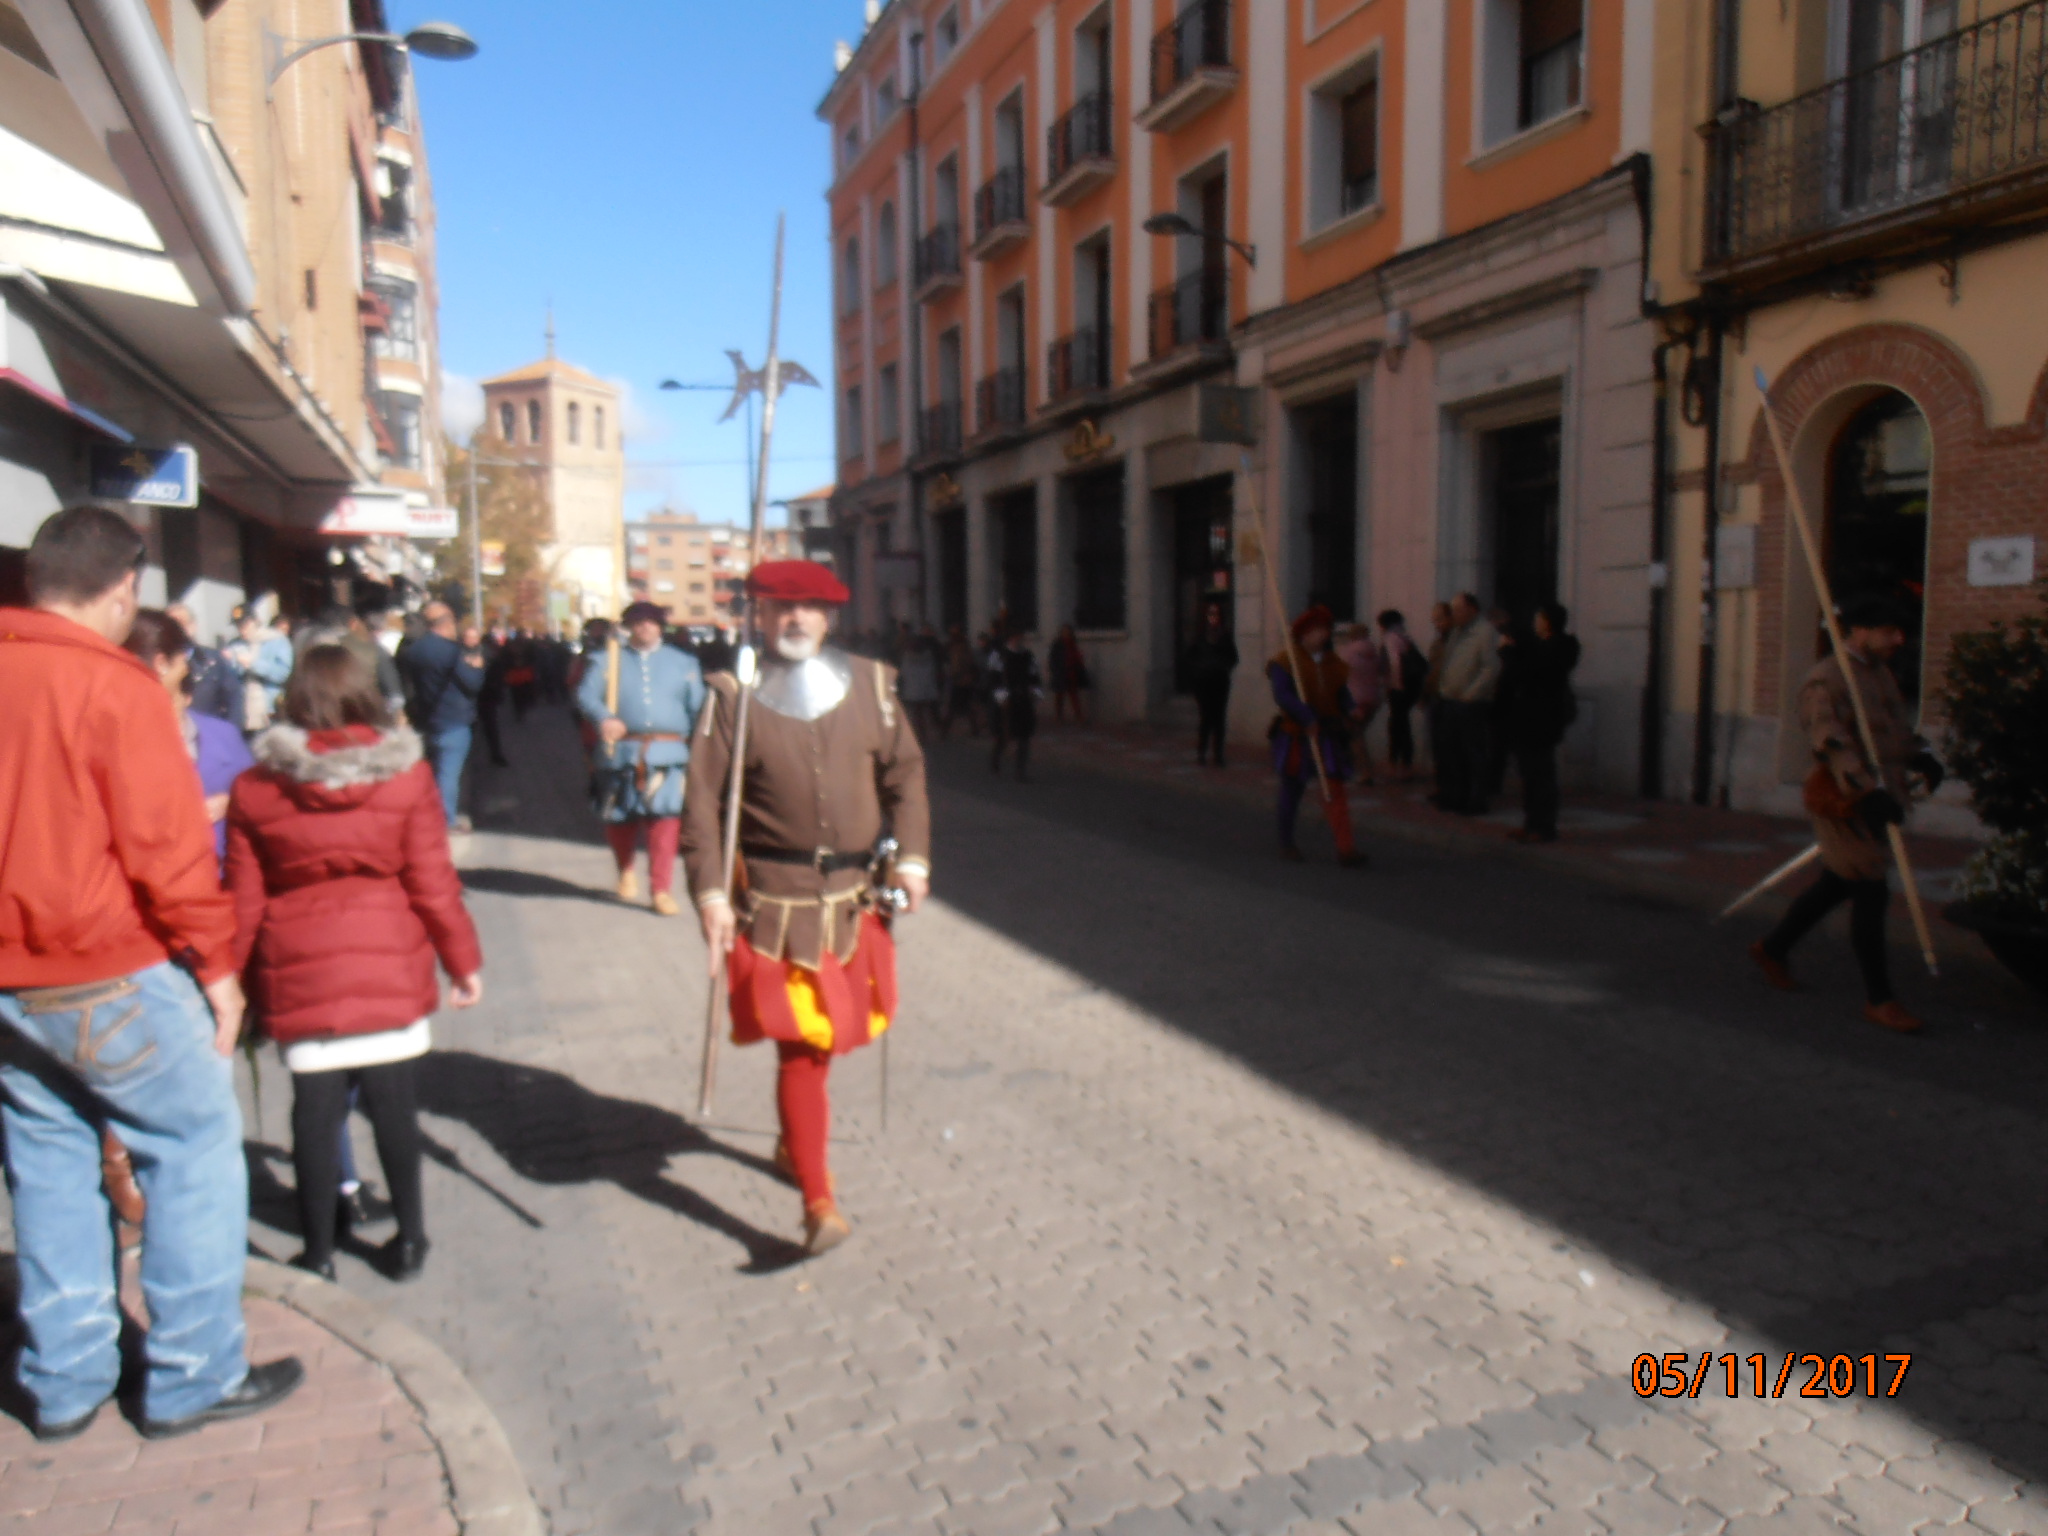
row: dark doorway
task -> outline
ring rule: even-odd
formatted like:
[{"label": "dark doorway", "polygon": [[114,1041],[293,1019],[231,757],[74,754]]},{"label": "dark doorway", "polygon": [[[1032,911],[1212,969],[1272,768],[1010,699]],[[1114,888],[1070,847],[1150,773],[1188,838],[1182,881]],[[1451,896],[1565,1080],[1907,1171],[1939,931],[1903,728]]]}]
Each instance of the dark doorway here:
[{"label": "dark doorway", "polygon": [[1193,688],[1187,670],[1188,652],[1199,632],[1203,610],[1211,602],[1222,604],[1227,629],[1235,630],[1232,613],[1234,496],[1232,476],[1223,476],[1189,485],[1173,491],[1174,543],[1173,627],[1174,692],[1187,695]]},{"label": "dark doorway", "polygon": [[197,509],[164,508],[159,510],[161,545],[166,581],[166,602],[173,603],[184,601],[191,588],[201,579],[202,571],[200,513]]},{"label": "dark doorway", "polygon": [[1491,490],[1493,605],[1507,609],[1518,626],[1527,627],[1539,605],[1557,600],[1560,536],[1561,456],[1561,420],[1552,417],[1488,433],[1485,447]]},{"label": "dark doorway", "polygon": [[964,511],[956,509],[935,514],[932,518],[937,555],[939,621],[942,628],[949,629],[955,625],[966,627],[968,606],[967,553],[967,532]]},{"label": "dark doorway", "polygon": [[[1842,429],[1831,452],[1825,549],[1827,573],[1837,604],[1874,594],[1891,600],[1906,620],[1906,644],[1892,662],[1902,692],[1917,714],[1920,693],[1931,472],[1931,443],[1925,417],[1906,395],[1888,391],[1860,409]],[[1823,632],[1816,653],[1828,650]]]},{"label": "dark doorway", "polygon": [[1081,630],[1122,630],[1126,623],[1126,541],[1124,507],[1124,468],[1121,464],[1070,478],[1068,485],[1073,515],[1074,603],[1072,621]]},{"label": "dark doorway", "polygon": [[990,520],[998,554],[998,596],[1002,612],[1012,630],[1038,631],[1038,542],[1036,492],[1031,486],[989,498]]},{"label": "dark doorway", "polygon": [[1340,622],[1356,617],[1357,484],[1358,474],[1358,406],[1355,391],[1298,408],[1293,413],[1302,456],[1307,551],[1306,605],[1324,604]]}]

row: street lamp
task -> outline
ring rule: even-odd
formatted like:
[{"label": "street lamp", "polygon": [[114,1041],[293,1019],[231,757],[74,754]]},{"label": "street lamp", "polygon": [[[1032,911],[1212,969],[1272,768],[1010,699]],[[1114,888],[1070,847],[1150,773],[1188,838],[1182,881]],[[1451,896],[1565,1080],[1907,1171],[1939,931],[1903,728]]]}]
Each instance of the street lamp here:
[{"label": "street lamp", "polygon": [[355,42],[376,42],[435,60],[454,62],[470,59],[479,52],[479,44],[463,29],[449,22],[426,22],[402,34],[386,32],[350,32],[309,41],[286,53],[279,54],[285,41],[265,29],[265,46],[269,61],[266,73],[266,101],[272,100],[272,89],[282,74],[303,57],[326,47]]},{"label": "street lamp", "polygon": [[[750,508],[755,495],[754,482],[756,470],[755,459],[755,434],[753,397],[750,392],[746,397],[746,424],[748,451],[747,465],[748,497]],[[727,384],[685,383],[672,378],[661,380],[659,389],[663,391],[678,391],[730,393],[734,386]]]},{"label": "street lamp", "polygon": [[1179,212],[1160,212],[1144,220],[1142,228],[1151,235],[1197,238],[1227,246],[1243,257],[1251,267],[1256,267],[1256,246],[1237,241],[1220,231],[1212,231],[1199,228]]}]

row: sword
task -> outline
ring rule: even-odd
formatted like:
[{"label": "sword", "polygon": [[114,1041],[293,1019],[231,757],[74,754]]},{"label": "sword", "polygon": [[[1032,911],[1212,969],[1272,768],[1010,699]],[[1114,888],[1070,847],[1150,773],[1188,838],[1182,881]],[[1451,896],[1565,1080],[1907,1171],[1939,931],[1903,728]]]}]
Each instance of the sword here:
[{"label": "sword", "polygon": [[[885,926],[892,927],[895,916],[908,910],[910,899],[908,892],[895,883],[895,862],[901,846],[895,838],[885,836],[877,842],[867,872],[870,910],[875,911]],[[880,1133],[886,1135],[889,1123],[890,1087],[890,1045],[894,1034],[893,1025],[882,1035],[879,1078],[880,1110],[879,1119]]]},{"label": "sword", "polygon": [[1719,913],[1716,922],[1725,919],[1789,878],[1820,855],[1820,846],[1816,843],[1783,864],[1737,898]]}]

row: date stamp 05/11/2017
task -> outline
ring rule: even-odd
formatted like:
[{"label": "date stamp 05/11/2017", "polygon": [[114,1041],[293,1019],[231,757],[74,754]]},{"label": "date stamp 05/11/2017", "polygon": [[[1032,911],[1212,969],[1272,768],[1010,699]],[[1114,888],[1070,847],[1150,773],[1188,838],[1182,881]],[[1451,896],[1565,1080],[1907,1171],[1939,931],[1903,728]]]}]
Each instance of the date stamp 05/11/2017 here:
[{"label": "date stamp 05/11/2017", "polygon": [[1786,1352],[1773,1375],[1770,1357],[1760,1352],[1744,1356],[1706,1351],[1694,1362],[1690,1353],[1638,1354],[1632,1365],[1632,1384],[1638,1397],[1699,1397],[1711,1384],[1731,1399],[1742,1396],[1782,1398],[1789,1392],[1806,1398],[1896,1397],[1913,1359],[1910,1353],[1850,1355]]}]

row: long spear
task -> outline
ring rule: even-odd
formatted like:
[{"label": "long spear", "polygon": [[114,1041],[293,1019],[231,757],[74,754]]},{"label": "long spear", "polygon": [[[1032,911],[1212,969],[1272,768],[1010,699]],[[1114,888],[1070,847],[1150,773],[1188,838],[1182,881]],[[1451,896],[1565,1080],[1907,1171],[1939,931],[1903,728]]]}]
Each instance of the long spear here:
[{"label": "long spear", "polygon": [[[1249,449],[1241,451],[1242,466],[1246,477],[1249,508],[1257,533],[1260,549],[1260,563],[1265,572],[1272,605],[1279,618],[1283,645],[1298,697],[1306,708],[1312,709],[1302,675],[1296,646],[1282,597],[1261,507]],[[1307,732],[1304,745],[1314,764],[1322,800],[1327,805],[1334,795],[1322,760],[1318,727],[1313,722]]]},{"label": "long spear", "polygon": [[[1843,674],[1861,743],[1875,773],[1883,774],[1873,732],[1837,616],[1815,535],[1809,520],[1799,484],[1794,477],[1763,369],[1754,368],[1754,379],[1762,397],[1767,430],[1822,613],[1834,656]],[[1931,935],[1901,829],[1897,824],[1886,824],[1888,842],[1897,865],[1916,934],[1930,975],[1940,976]]]},{"label": "long spear", "polygon": [[[764,400],[758,462],[751,506],[749,572],[761,563],[770,458],[780,380],[779,325],[783,283],[786,216],[778,215],[768,348],[763,381]],[[749,642],[742,646],[737,665],[738,686],[733,751],[727,794],[722,845],[722,886],[729,908],[733,900],[750,705],[757,672],[754,641],[755,611],[749,600],[745,617]],[[710,956],[710,977],[700,1075],[700,1119],[708,1119],[713,1112],[717,1078],[721,984],[725,955]]]}]

